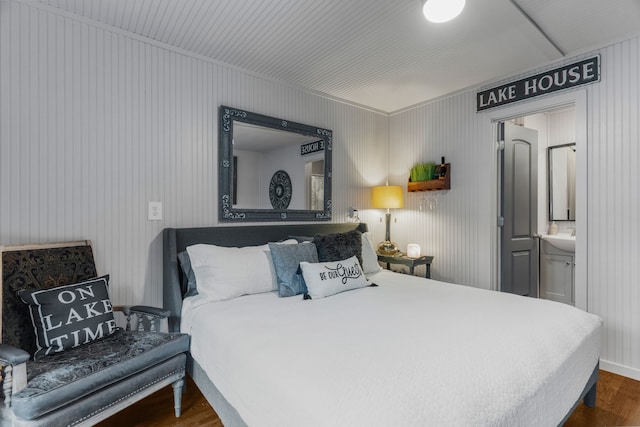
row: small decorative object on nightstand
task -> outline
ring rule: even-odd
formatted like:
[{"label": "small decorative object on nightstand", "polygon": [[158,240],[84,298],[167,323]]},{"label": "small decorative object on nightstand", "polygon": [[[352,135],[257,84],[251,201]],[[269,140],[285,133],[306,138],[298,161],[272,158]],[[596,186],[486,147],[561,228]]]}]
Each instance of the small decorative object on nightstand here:
[{"label": "small decorative object on nightstand", "polygon": [[419,258],[421,255],[421,249],[419,245],[411,243],[407,245],[407,256],[411,258]]},{"label": "small decorative object on nightstand", "polygon": [[404,265],[409,267],[409,273],[413,275],[414,273],[414,268],[419,265],[425,265],[426,269],[425,278],[431,278],[430,267],[434,257],[432,256],[421,256],[417,258],[412,258],[405,255],[399,255],[395,256],[378,253],[377,256],[379,261],[387,264],[386,268],[390,270],[390,264],[399,264]]}]

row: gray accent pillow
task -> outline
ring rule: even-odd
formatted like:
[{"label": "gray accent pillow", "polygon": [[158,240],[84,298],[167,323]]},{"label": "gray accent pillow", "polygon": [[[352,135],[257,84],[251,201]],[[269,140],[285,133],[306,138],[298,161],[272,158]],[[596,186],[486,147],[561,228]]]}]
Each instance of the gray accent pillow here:
[{"label": "gray accent pillow", "polygon": [[108,292],[108,275],[75,284],[57,287],[45,290],[26,289],[19,292],[20,298],[28,305],[36,337],[36,351],[33,356],[36,361],[41,357],[92,342],[115,333],[117,329]]},{"label": "gray accent pillow", "polygon": [[299,268],[300,262],[304,261],[314,263],[318,263],[318,256],[316,246],[310,242],[303,242],[303,243],[287,245],[269,243],[272,258],[276,274],[278,287],[278,295],[281,297],[287,297],[307,293],[307,288],[303,277]]},{"label": "gray accent pillow", "polygon": [[314,235],[313,242],[317,248],[319,262],[328,262],[345,260],[355,255],[362,266],[362,233],[357,230],[352,230],[347,232],[322,235]]},{"label": "gray accent pillow", "polygon": [[177,255],[183,274],[183,279],[186,286],[186,289],[184,293],[183,298],[198,295],[195,274],[192,269],[190,259],[187,251],[182,251]]}]

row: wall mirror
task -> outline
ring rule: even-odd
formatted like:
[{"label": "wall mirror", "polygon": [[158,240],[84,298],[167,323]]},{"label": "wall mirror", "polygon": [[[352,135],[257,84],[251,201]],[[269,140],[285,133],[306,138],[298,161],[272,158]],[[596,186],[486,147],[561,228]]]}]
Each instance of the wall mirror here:
[{"label": "wall mirror", "polygon": [[329,220],[331,216],[331,175],[332,131],[221,105],[219,121],[219,221],[236,222],[265,221],[316,221]]},{"label": "wall mirror", "polygon": [[576,143],[571,143],[562,145],[548,147],[548,185],[549,207],[549,221],[575,221],[576,197]]}]

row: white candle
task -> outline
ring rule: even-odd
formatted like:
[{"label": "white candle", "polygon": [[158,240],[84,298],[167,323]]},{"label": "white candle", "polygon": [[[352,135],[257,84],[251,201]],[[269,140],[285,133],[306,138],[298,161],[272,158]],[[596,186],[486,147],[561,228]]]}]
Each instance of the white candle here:
[{"label": "white candle", "polygon": [[411,243],[407,245],[407,256],[412,258],[416,258],[420,257],[420,254],[421,250],[419,245]]}]

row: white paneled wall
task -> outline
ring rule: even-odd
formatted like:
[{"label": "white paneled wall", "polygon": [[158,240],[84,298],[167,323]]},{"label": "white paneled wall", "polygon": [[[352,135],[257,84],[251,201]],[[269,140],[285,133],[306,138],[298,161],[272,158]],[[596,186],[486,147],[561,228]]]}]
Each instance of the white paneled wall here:
[{"label": "white paneled wall", "polygon": [[[524,117],[524,126],[538,131],[538,226],[537,233],[546,235],[549,225],[548,168],[548,146],[576,143],[576,132],[575,107],[566,107],[560,109],[531,115]],[[558,223],[559,230],[563,232],[569,231],[569,227],[575,227],[575,222],[563,221]]]},{"label": "white paneled wall", "polygon": [[[412,164],[444,158],[452,165],[451,190],[442,193],[433,211],[422,200],[426,193],[406,194],[405,208],[393,213],[392,238],[405,248],[407,243],[419,243],[425,252],[434,255],[433,278],[486,288],[495,287],[495,217],[496,159],[492,125],[485,114],[475,114],[475,90],[464,91],[388,117],[269,80],[136,37],[22,3],[0,0],[0,245],[78,239],[92,239],[100,272],[112,274],[114,303],[161,304],[161,230],[165,227],[207,226],[217,224],[216,181],[217,107],[224,104],[334,130],[334,222],[344,221],[350,205],[358,209],[379,240],[383,238],[382,212],[370,209],[370,187],[388,181],[405,186]],[[605,320],[603,366],[640,379],[640,222],[637,215],[640,209],[640,129],[640,46],[637,37],[600,50],[602,62],[602,82],[587,86],[587,218],[588,266],[588,308]],[[164,209],[162,222],[146,221],[147,201],[162,201]]]},{"label": "white paneled wall", "polygon": [[[431,193],[406,193],[405,209],[393,214],[398,216],[398,223],[392,223],[392,238],[404,249],[408,243],[419,243],[423,253],[435,256],[432,266],[432,278],[486,288],[491,288],[492,247],[495,219],[491,220],[492,195],[495,191],[495,146],[491,138],[491,124],[479,121],[475,112],[475,91],[470,91],[395,115],[390,120],[391,184],[406,185],[410,168],[415,164],[431,161],[439,163],[442,156],[451,164],[451,190]],[[432,211],[422,199],[438,195],[437,205]]]},{"label": "white paneled wall", "polygon": [[[562,145],[576,142],[576,124],[575,109],[563,110],[551,112],[547,114],[548,120],[548,134],[549,138],[548,142],[549,146]],[[547,151],[545,148],[544,157],[544,168],[540,168],[539,171],[544,171],[545,175],[544,180],[544,188],[538,190],[543,192],[541,197],[539,192],[539,200],[544,200],[544,216],[538,218],[538,223],[544,222],[544,226],[539,228],[539,233],[546,233],[547,229],[550,224],[548,220],[549,216],[549,209],[547,163]],[[575,230],[575,221],[563,221],[557,224],[559,231],[564,232]]]},{"label": "white paneled wall", "polygon": [[[218,105],[224,104],[334,130],[334,221],[344,221],[349,205],[366,207],[370,182],[378,179],[368,171],[382,169],[380,152],[386,148],[388,117],[267,80],[116,31],[108,31],[95,25],[19,3],[0,0],[0,245],[80,239],[92,239],[99,271],[111,275],[114,304],[162,304],[161,230],[166,227],[204,226],[217,224],[217,128]],[[147,221],[147,205],[150,200],[163,202],[163,221]]]},{"label": "white paneled wall", "polygon": [[588,252],[589,310],[604,317],[605,323],[603,358],[616,365],[621,365],[621,373],[626,373],[626,367],[634,369],[629,374],[640,379],[640,147],[640,40],[636,38],[602,49],[602,83],[589,87],[588,108],[589,139],[588,144]]}]

